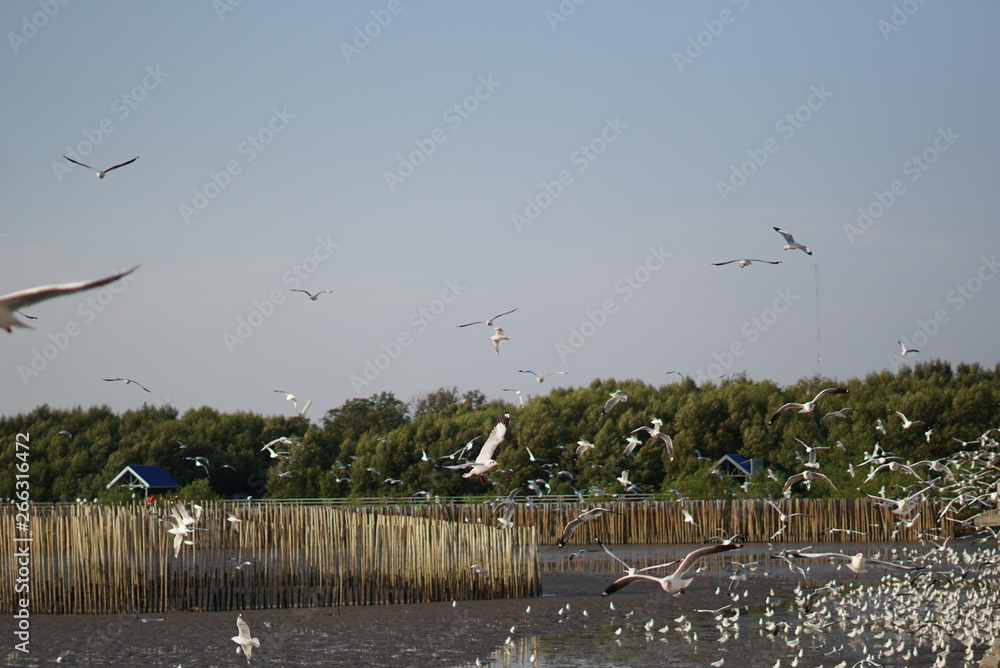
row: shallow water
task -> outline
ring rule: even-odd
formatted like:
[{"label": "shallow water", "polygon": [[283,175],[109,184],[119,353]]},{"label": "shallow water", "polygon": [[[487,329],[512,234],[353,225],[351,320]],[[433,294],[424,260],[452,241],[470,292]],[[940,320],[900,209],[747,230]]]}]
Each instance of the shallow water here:
[{"label": "shallow water", "polygon": [[[774,550],[766,545],[747,545],[738,551],[709,558],[685,595],[670,597],[654,583],[636,583],[604,599],[599,593],[616,578],[622,567],[601,552],[586,552],[569,561],[567,550],[541,549],[543,596],[537,598],[389,606],[256,610],[242,614],[262,646],[253,653],[252,664],[282,666],[423,666],[462,667],[479,663],[500,668],[707,666],[724,659],[724,666],[773,667],[778,659],[785,668],[800,654],[800,667],[851,665],[873,651],[885,652],[886,644],[904,645],[903,652],[917,647],[913,635],[887,625],[872,628],[882,597],[889,608],[913,606],[914,597],[895,599],[884,593],[892,585],[880,583],[886,572],[874,568],[859,579],[873,608],[838,618],[832,604],[857,587],[850,572],[831,563],[809,563],[808,586],[813,587],[832,581],[849,589],[816,603],[816,609],[838,623],[819,632],[800,628],[794,590],[802,581],[780,560],[766,558]],[[126,666],[246,666],[230,637],[236,633],[236,612],[177,611],[156,615],[165,621],[142,623],[133,615],[69,616],[36,616],[31,618],[31,654],[15,653],[11,617],[0,619],[0,665],[51,666],[61,656],[61,665]],[[637,566],[668,561],[686,553],[692,546],[615,547],[616,554]],[[726,594],[732,561],[761,561],[752,576],[735,589],[742,598],[734,603]],[[880,666],[933,666],[936,655],[926,643],[916,656],[882,656]],[[891,556],[890,549],[927,551],[927,547],[833,544],[820,549]],[[745,608],[732,629],[722,633],[712,611],[728,604]],[[965,647],[954,643],[946,666],[962,666]],[[761,623],[791,623],[789,630],[760,634]],[[972,548],[971,559],[997,552],[992,548]],[[989,644],[985,641],[975,648],[976,664]],[[848,637],[864,621],[865,634]],[[689,631],[677,630],[690,622]]]}]

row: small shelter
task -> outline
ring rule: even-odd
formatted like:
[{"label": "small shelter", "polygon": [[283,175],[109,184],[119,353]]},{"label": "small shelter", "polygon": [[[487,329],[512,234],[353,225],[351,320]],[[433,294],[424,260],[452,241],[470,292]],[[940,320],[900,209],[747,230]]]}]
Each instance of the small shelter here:
[{"label": "small shelter", "polygon": [[171,477],[160,465],[128,465],[107,484],[106,488],[110,489],[116,486],[129,488],[135,490],[143,490],[145,498],[153,494],[158,494],[180,488],[180,484]]},{"label": "small shelter", "polygon": [[746,479],[750,478],[757,470],[763,466],[763,460],[759,459],[748,459],[738,454],[725,454],[716,464],[716,468],[724,475],[728,477]]}]

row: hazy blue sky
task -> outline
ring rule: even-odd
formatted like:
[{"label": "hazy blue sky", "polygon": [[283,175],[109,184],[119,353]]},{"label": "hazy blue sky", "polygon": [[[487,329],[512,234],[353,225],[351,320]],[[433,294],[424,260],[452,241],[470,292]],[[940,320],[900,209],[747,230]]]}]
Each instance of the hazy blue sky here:
[{"label": "hazy blue sky", "polygon": [[[604,2],[433,2],[243,3],[77,2],[37,1],[0,3],[3,142],[0,151],[2,294],[42,284],[97,278],[141,263],[131,280],[119,287],[52,300],[28,310],[36,329],[3,333],[3,414],[27,411],[38,405],[137,407],[144,401],[290,414],[278,388],[314,402],[310,418],[355,397],[391,390],[400,400],[451,385],[497,397],[509,386],[532,394],[609,377],[667,383],[674,368],[700,380],[735,371],[785,384],[817,372],[816,283],[819,275],[822,374],[841,380],[924,358],[996,365],[1000,303],[998,206],[1000,6],[984,2]],[[510,338],[495,355],[486,325],[455,326],[518,307],[499,321]],[[103,180],[61,158],[64,153],[101,169],[140,156]],[[789,230],[815,254],[784,250],[774,225]],[[710,263],[746,257],[783,261],[741,268]],[[570,372],[539,385],[517,369]],[[904,360],[895,355],[902,337],[922,352]],[[131,376],[153,392],[102,380]],[[291,288],[334,291],[312,302]]]}]

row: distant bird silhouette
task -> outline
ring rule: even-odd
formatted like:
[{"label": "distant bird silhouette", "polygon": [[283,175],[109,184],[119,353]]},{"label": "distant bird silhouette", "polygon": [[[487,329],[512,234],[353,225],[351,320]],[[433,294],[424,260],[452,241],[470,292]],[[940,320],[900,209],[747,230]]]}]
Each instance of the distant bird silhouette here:
[{"label": "distant bird silhouette", "polygon": [[325,290],[315,293],[311,293],[306,290],[298,289],[290,289],[290,291],[300,292],[307,295],[311,301],[317,301],[320,295],[326,293],[334,293],[330,290]]},{"label": "distant bird silhouette", "polygon": [[128,378],[103,378],[103,380],[109,382],[122,381],[128,384],[135,384],[142,389],[148,393],[152,392],[147,388],[138,382]]},{"label": "distant bird silhouette", "polygon": [[99,179],[104,179],[107,173],[114,170],[132,163],[136,161],[139,156],[125,162],[113,166],[102,171],[90,166],[72,159],[64,155],[63,157],[69,161],[80,166],[85,167],[94,171]]}]

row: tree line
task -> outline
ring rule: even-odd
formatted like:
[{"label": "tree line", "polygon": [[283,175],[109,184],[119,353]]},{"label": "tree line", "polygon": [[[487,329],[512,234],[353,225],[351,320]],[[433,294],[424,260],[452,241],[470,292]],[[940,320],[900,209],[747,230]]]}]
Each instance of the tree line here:
[{"label": "tree line", "polygon": [[[437,389],[406,403],[389,392],[353,399],[327,411],[317,424],[303,417],[265,416],[250,412],[223,413],[206,406],[181,413],[171,406],[146,406],[116,414],[106,406],[58,409],[43,405],[27,413],[0,418],[0,470],[14,472],[16,433],[30,433],[30,488],[33,501],[124,500],[133,497],[132,490],[104,488],[127,465],[160,464],[182,486],[178,496],[186,499],[455,496],[496,496],[520,487],[524,494],[622,494],[625,486],[618,480],[625,469],[636,493],[711,498],[778,496],[786,476],[802,471],[806,445],[819,447],[821,469],[846,497],[891,490],[906,477],[886,471],[859,490],[862,479],[848,473],[878,443],[883,450],[911,461],[937,459],[951,454],[994,427],[1000,427],[1000,367],[930,361],[843,382],[817,377],[803,379],[788,387],[739,377],[698,385],[689,377],[656,387],[637,380],[594,379],[587,387],[557,388],[524,401],[488,400],[479,390]],[[483,439],[504,412],[510,412],[510,426],[487,485],[438,466],[475,458]],[[750,484],[713,473],[714,463],[724,455],[734,453],[764,462]],[[629,433],[657,417],[675,445],[672,459],[663,443],[645,436],[630,458],[623,456]],[[787,412],[768,425],[769,418],[784,402],[807,402],[823,387],[845,387],[850,393],[824,397],[811,416]],[[831,487],[816,481],[809,490],[797,484],[795,496],[836,496]],[[14,498],[14,473],[0,477],[0,499]],[[609,395],[620,389],[628,398],[603,414]],[[905,429],[893,410],[926,424]],[[264,443],[287,437],[272,448],[279,456],[261,450]],[[595,444],[577,457],[578,441]],[[846,417],[824,415],[845,407]]]}]

